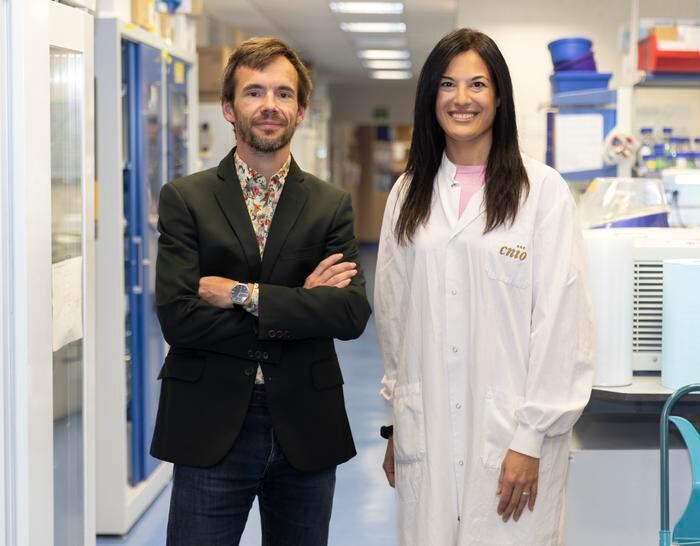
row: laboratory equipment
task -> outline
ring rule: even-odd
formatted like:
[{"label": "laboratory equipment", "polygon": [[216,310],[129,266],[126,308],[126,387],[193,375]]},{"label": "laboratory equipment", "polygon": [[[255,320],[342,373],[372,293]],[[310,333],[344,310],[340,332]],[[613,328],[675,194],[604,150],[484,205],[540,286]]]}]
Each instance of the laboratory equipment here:
[{"label": "laboratory equipment", "polygon": [[639,178],[597,178],[591,182],[582,196],[579,203],[579,208],[584,228],[633,227],[667,227],[670,209],[667,204],[662,181],[657,179]]},{"label": "laboratory equipment", "polygon": [[[584,239],[586,246],[598,336],[598,346],[596,380],[600,385],[627,384],[631,372],[661,371],[663,320],[664,260],[675,259],[700,259],[700,229],[654,228],[612,228],[603,230],[584,230]],[[606,303],[606,298],[613,298]]]},{"label": "laboratory equipment", "polygon": [[697,333],[700,329],[700,259],[664,260],[663,287],[662,363],[661,383],[667,388],[676,389],[690,383],[700,383],[700,337]]}]

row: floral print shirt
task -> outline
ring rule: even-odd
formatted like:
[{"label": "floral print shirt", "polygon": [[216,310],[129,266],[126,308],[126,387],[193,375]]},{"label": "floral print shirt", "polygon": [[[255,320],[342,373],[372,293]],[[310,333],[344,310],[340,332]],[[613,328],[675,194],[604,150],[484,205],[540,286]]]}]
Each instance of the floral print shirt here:
[{"label": "floral print shirt", "polygon": [[[291,154],[281,168],[267,181],[263,175],[258,173],[250,167],[235,152],[234,157],[235,168],[242,190],[245,201],[254,230],[260,253],[262,258],[273,217],[283,189],[284,183],[288,174],[291,161]],[[250,303],[244,305],[245,310],[255,316],[259,316],[259,285],[255,283]],[[256,384],[264,383],[262,371],[259,366],[256,377]]]}]

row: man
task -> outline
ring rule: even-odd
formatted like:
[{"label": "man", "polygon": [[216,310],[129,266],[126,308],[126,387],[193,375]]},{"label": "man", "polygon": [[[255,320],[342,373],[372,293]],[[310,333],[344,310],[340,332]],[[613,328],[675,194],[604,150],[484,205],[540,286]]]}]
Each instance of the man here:
[{"label": "man", "polygon": [[290,155],[290,142],[297,125],[303,120],[311,86],[308,72],[293,50],[275,38],[248,39],[232,54],[224,74],[222,97],[223,116],[234,126],[238,145],[217,167],[171,182],[160,192],[160,236],[157,269],[157,307],[164,335],[171,348],[163,367],[160,403],[151,451],[155,457],[175,463],[168,533],[168,546],[238,545],[254,498],[259,500],[264,545],[326,546],[337,465],[356,455],[341,392],[343,381],[332,338],[351,339],[361,336],[370,314],[354,236],[351,203],[347,194],[301,170]]}]

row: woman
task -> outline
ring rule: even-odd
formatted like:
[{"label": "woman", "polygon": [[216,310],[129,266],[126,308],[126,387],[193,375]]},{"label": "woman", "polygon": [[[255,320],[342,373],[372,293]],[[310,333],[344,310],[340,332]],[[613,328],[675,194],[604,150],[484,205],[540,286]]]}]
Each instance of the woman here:
[{"label": "woman", "polygon": [[557,546],[562,544],[563,505],[571,429],[589,398],[592,380],[592,323],[580,229],[571,193],[558,172],[519,153],[511,79],[505,60],[493,40],[481,33],[463,28],[444,37],[430,54],[421,73],[416,96],[414,131],[406,173],[393,188],[384,215],[376,276],[375,313],[385,365],[382,394],[393,406],[393,436],[389,436],[384,468],[400,499],[400,546]]}]

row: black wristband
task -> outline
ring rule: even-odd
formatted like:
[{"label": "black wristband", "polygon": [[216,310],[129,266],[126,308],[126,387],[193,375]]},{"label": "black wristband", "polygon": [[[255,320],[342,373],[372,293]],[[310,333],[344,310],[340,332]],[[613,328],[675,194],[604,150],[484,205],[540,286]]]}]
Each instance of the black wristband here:
[{"label": "black wristband", "polygon": [[380,436],[383,438],[388,440],[389,438],[393,436],[393,425],[389,425],[391,426],[382,426],[380,429]]}]

